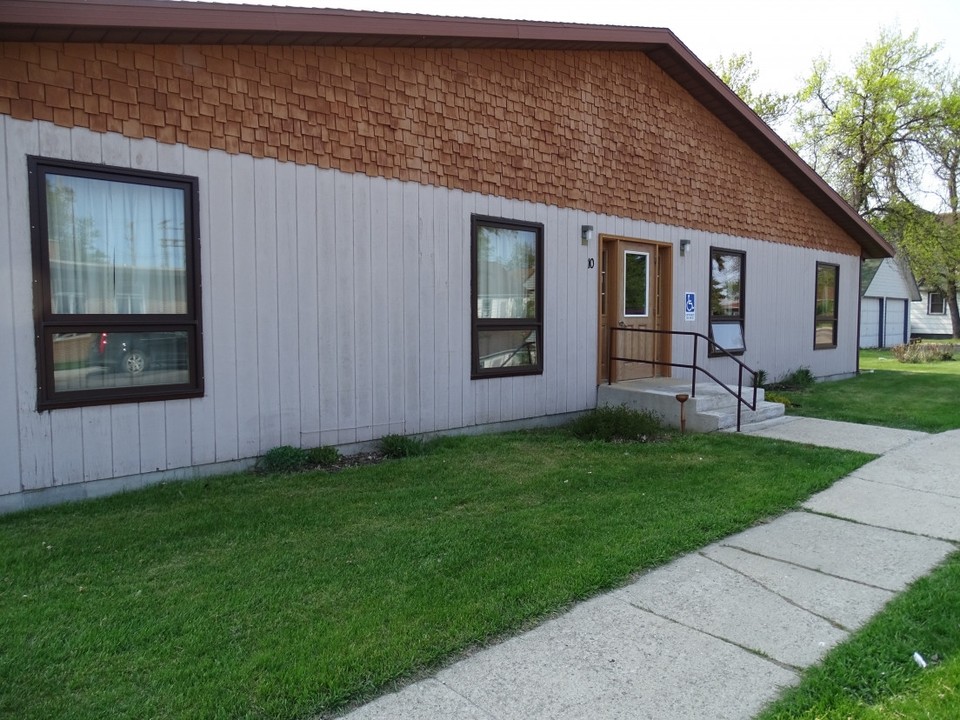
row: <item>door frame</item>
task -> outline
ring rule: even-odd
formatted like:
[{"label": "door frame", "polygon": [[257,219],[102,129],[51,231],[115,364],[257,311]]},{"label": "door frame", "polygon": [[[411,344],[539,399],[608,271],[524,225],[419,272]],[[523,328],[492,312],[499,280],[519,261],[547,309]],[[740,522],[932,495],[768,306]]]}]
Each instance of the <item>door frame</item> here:
[{"label": "door frame", "polygon": [[[619,297],[610,297],[610,291],[619,287],[619,277],[623,269],[616,248],[618,242],[623,241],[640,243],[654,247],[656,251],[656,276],[650,298],[656,329],[673,330],[673,244],[644,238],[609,234],[599,234],[598,239],[599,260],[597,264],[598,279],[597,292],[597,384],[606,383],[608,379],[608,372],[605,366],[607,343],[605,336],[605,318],[616,317]],[[672,363],[672,343],[669,336],[659,335],[656,344],[656,360],[661,363]],[[672,377],[672,368],[668,365],[653,365],[655,377]]]}]

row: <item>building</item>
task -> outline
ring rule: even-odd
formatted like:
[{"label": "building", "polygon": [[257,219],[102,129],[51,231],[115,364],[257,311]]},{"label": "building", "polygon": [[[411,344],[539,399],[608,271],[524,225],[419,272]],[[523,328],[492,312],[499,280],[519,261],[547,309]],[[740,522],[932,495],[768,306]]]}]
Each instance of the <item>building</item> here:
[{"label": "building", "polygon": [[861,309],[860,348],[884,348],[909,342],[911,335],[912,304],[920,300],[920,291],[913,275],[908,266],[898,258],[879,260],[864,260],[861,272]]},{"label": "building", "polygon": [[[607,334],[623,328],[702,332],[772,377],[804,365],[819,377],[843,377],[857,370],[859,260],[890,256],[891,248],[668,30],[133,0],[9,0],[0,7],[0,196],[5,204],[0,235],[0,368],[0,507],[10,509],[242,467],[274,445],[352,445],[393,433],[416,434],[560,419],[595,406],[598,383],[607,378]],[[690,361],[689,337],[661,335],[632,349],[662,363]],[[616,374],[686,373],[665,365],[633,365]],[[735,369],[701,350],[701,361],[722,377]]]}]

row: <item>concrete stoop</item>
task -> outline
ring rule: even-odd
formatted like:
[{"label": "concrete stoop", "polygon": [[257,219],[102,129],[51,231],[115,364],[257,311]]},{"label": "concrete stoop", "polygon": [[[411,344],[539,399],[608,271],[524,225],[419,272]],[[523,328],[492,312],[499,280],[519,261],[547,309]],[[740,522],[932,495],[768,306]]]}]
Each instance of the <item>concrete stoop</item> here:
[{"label": "concrete stoop", "polygon": [[[673,378],[654,378],[621,382],[610,385],[602,384],[598,386],[598,406],[615,406],[624,405],[633,409],[650,411],[659,415],[666,426],[680,427],[680,404],[675,397],[679,393],[690,394],[690,381],[677,381]],[[686,429],[696,432],[709,432],[736,427],[737,419],[737,399],[717,384],[697,380],[696,397],[691,397],[685,402]],[[741,427],[783,416],[785,411],[783,404],[764,401],[764,389],[757,389],[757,408],[754,412],[743,406],[741,414]],[[743,396],[748,402],[752,400],[753,388],[743,387]]]}]

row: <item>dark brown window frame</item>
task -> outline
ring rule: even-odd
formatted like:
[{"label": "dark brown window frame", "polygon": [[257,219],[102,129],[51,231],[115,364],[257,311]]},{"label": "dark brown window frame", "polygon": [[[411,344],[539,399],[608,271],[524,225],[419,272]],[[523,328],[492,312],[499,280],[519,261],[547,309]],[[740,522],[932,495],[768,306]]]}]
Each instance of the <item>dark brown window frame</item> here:
[{"label": "dark brown window frame", "polygon": [[[471,379],[543,374],[543,315],[544,224],[482,215],[471,215],[471,297]],[[478,230],[480,226],[518,230],[536,233],[536,273],[535,294],[536,318],[498,319],[479,318],[477,311],[479,290],[477,253],[478,249]],[[518,330],[535,328],[537,336],[536,365],[502,368],[481,368],[479,354],[479,331],[484,330]]]},{"label": "dark brown window frame", "polygon": [[[37,366],[37,410],[178,399],[203,396],[204,392],[200,287],[199,180],[195,177],[34,156],[27,156],[34,287],[34,317]],[[47,173],[184,190],[184,237],[188,245],[186,252],[186,314],[56,314],[52,305],[46,193],[46,177]],[[178,384],[104,388],[56,392],[54,382],[53,337],[59,333],[95,333],[106,332],[186,331],[187,335],[189,381]]]},{"label": "dark brown window frame", "polygon": [[[746,263],[746,251],[710,246],[708,256],[708,291],[707,295],[708,327],[708,336],[712,342],[709,346],[708,356],[713,357],[724,355],[728,353],[732,355],[743,355],[746,351],[745,315]],[[710,289],[713,281],[713,260],[715,254],[739,255],[741,259],[740,266],[740,293],[739,314],[735,316],[725,315],[714,315],[712,306]],[[712,343],[714,339],[713,327],[715,323],[720,324],[738,324],[743,342],[743,348],[727,349],[725,353],[717,349]]]},{"label": "dark brown window frame", "polygon": [[[945,315],[947,310],[946,295],[939,291],[931,291],[928,293],[927,314],[930,315]],[[934,297],[938,297],[939,299],[940,310],[938,311],[934,309]]]},{"label": "dark brown window frame", "polygon": [[[816,266],[814,284],[814,349],[832,349],[837,348],[839,316],[839,291],[840,287],[839,280],[840,268],[838,264],[817,261]],[[820,272],[822,268],[832,268],[834,273],[834,298],[832,315],[818,313],[818,293]],[[832,343],[817,343],[817,328],[820,323],[829,319],[832,323]]]}]

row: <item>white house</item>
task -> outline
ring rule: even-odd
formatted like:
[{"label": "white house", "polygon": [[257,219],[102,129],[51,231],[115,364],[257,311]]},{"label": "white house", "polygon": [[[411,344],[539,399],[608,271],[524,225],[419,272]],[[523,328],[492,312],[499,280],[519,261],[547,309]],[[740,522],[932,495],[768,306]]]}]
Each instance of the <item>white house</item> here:
[{"label": "white house", "polygon": [[860,348],[888,347],[909,342],[911,334],[911,303],[920,300],[920,291],[909,267],[898,259],[889,258],[881,260],[864,260],[861,272],[861,307]]},{"label": "white house", "polygon": [[[608,338],[636,329],[666,331],[631,351],[661,364],[641,366],[646,374],[690,376],[666,363],[690,362],[692,330],[712,338],[772,377],[804,365],[820,378],[856,372],[860,261],[892,255],[886,242],[668,30],[142,0],[8,0],[0,6],[0,448],[0,509],[9,510],[246,466],[273,446],[354,445],[393,433],[414,434],[557,420],[596,406],[598,383],[607,378]],[[726,357],[708,357],[702,343],[699,362],[724,378],[736,372]]]},{"label": "white house", "polygon": [[912,336],[916,338],[943,339],[948,339],[952,337],[952,327],[947,300],[943,292],[929,287],[921,287],[917,301],[911,304],[910,317]]}]

